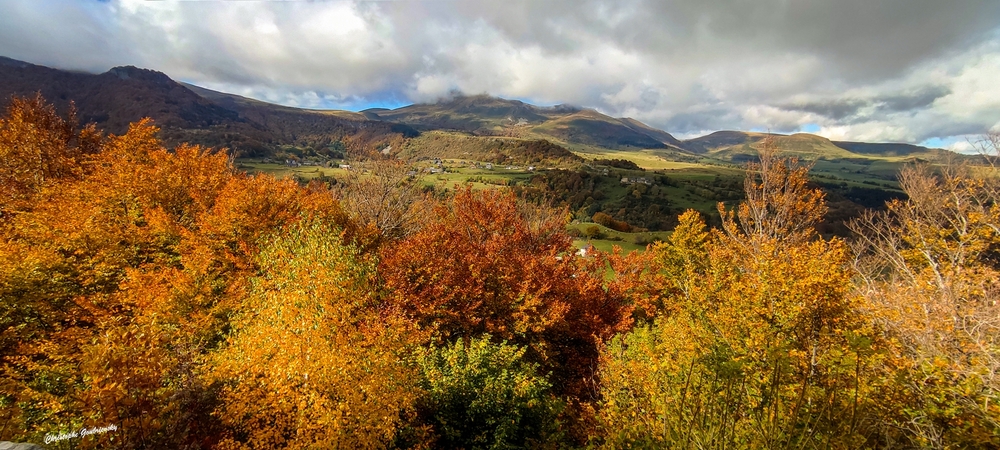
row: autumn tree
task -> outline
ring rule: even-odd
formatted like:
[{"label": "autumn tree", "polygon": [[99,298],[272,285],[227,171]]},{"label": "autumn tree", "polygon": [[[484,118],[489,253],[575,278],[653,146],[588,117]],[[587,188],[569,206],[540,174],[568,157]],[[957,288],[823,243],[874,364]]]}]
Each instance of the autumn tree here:
[{"label": "autumn tree", "polygon": [[[184,145],[169,153],[158,144],[155,128],[148,122],[137,123],[124,135],[110,137],[102,141],[98,152],[82,156],[75,176],[54,179],[38,190],[29,206],[12,218],[4,232],[11,249],[27,257],[3,276],[5,302],[25,313],[13,316],[15,321],[38,324],[34,334],[21,327],[5,330],[18,343],[5,352],[8,379],[15,387],[19,429],[28,435],[66,426],[116,421],[119,417],[144,418],[151,422],[125,428],[138,434],[118,437],[118,445],[133,446],[155,442],[176,444],[177,440],[157,441],[153,435],[177,430],[157,421],[183,403],[175,402],[177,390],[163,389],[164,385],[178,386],[173,369],[184,365],[197,355],[175,351],[188,346],[182,339],[171,343],[169,338],[184,335],[166,333],[171,325],[160,304],[148,300],[171,297],[155,295],[158,285],[134,283],[126,289],[122,289],[131,279],[150,281],[145,272],[167,273],[180,267],[179,245],[185,233],[212,204],[221,186],[233,175],[227,156]],[[191,422],[191,415],[175,414],[173,424]],[[17,274],[25,270],[38,274],[33,281]],[[59,382],[44,387],[37,382],[47,379]],[[49,405],[32,413],[26,406]],[[175,352],[163,352],[168,341]],[[150,314],[161,322],[144,320]],[[183,441],[187,434],[171,434]],[[165,415],[148,414],[151,409]]]},{"label": "autumn tree", "polygon": [[45,103],[40,94],[32,98],[13,97],[0,122],[0,219],[22,208],[27,200],[50,181],[78,177],[84,173],[83,159],[97,151],[101,137],[92,125],[79,129],[72,104],[66,120],[57,114],[54,107]]},{"label": "autumn tree", "polygon": [[723,219],[723,228],[732,243],[744,248],[753,255],[770,256],[763,253],[765,246],[770,243],[792,246],[806,242],[814,238],[816,225],[827,210],[822,190],[807,188],[809,166],[800,165],[796,158],[782,158],[773,137],[768,135],[757,147],[758,161],[747,164],[744,185],[745,198],[734,211],[725,209],[723,203],[718,204],[719,212]]},{"label": "autumn tree", "polygon": [[78,442],[80,446],[155,447],[208,446],[217,441],[218,423],[212,417],[216,393],[205,381],[206,358],[222,341],[231,315],[248,291],[247,279],[259,273],[257,253],[271,236],[307,217],[337,224],[346,242],[364,241],[329,191],[317,186],[302,188],[294,182],[236,174],[226,153],[185,145],[169,150],[162,147],[150,121],[135,123],[125,135],[99,139],[96,150],[78,150],[80,138],[31,137],[32,132],[49,137],[62,129],[51,110],[42,104],[17,103],[18,107],[37,109],[13,115],[30,123],[7,127],[9,142],[47,142],[49,155],[76,155],[64,160],[77,165],[58,172],[40,165],[6,165],[0,175],[6,180],[19,179],[25,167],[39,174],[24,179],[41,179],[20,197],[16,212],[5,216],[0,226],[2,230],[0,276],[0,359],[0,399],[4,438],[40,439],[47,432],[81,426],[118,424],[122,431]]},{"label": "autumn tree", "polygon": [[858,290],[892,339],[894,359],[886,366],[887,376],[900,381],[913,403],[899,416],[886,416],[888,422],[905,430],[913,445],[935,448],[968,447],[989,447],[999,445],[1000,411],[998,404],[1000,361],[1000,310],[996,304],[1000,288],[1000,266],[996,255],[1000,237],[1000,173],[993,163],[999,139],[984,140],[987,164],[952,162],[939,167],[917,166],[903,169],[899,183],[909,198],[888,203],[886,212],[868,214],[851,224],[857,239]]},{"label": "autumn tree", "polygon": [[419,229],[430,206],[422,204],[423,196],[420,184],[415,177],[410,174],[411,168],[402,161],[378,157],[370,160],[355,163],[348,173],[341,192],[346,208],[353,216],[354,220],[363,226],[373,227],[382,237],[393,239],[405,237]]},{"label": "autumn tree", "polygon": [[225,385],[219,415],[232,432],[222,446],[226,448],[283,448],[290,447],[353,448],[379,448],[388,446],[394,439],[398,427],[412,409],[417,393],[414,384],[418,376],[407,362],[409,341],[408,326],[389,311],[379,309],[373,287],[374,262],[340,239],[340,230],[322,222],[309,221],[290,229],[286,235],[274,240],[259,256],[262,270],[233,322],[233,333],[213,360],[213,378]]},{"label": "autumn tree", "polygon": [[641,294],[632,296],[635,308],[634,316],[642,322],[651,320],[656,317],[673,313],[681,306],[693,300],[709,266],[708,252],[711,235],[699,213],[689,209],[678,217],[679,222],[667,240],[651,245],[643,256],[635,255],[626,267],[633,266],[632,272],[616,271],[616,278],[623,281],[623,275],[633,274],[631,284],[634,289],[643,289]]},{"label": "autumn tree", "polygon": [[865,419],[867,399],[871,391],[867,361],[871,354],[871,344],[854,298],[849,295],[848,253],[844,242],[820,240],[813,229],[824,209],[821,193],[806,186],[806,171],[779,157],[768,145],[761,149],[760,163],[751,164],[747,172],[747,200],[734,212],[718,205],[724,219],[724,230],[708,232],[696,212],[685,213],[670,240],[651,248],[649,282],[659,287],[661,294],[637,309],[652,317],[651,322],[641,321],[634,331],[617,337],[603,350],[601,377],[602,386],[601,427],[605,446],[614,447],[627,445],[693,448],[757,447],[770,448],[835,446],[856,447],[864,444],[870,433]]},{"label": "autumn tree", "polygon": [[553,371],[555,385],[569,392],[581,393],[592,376],[597,344],[623,327],[628,317],[628,308],[624,301],[603,288],[605,266],[583,262],[572,255],[570,238],[565,234],[566,214],[545,215],[537,221],[525,216],[515,197],[510,192],[499,190],[475,191],[466,187],[436,207],[433,220],[413,236],[383,249],[379,269],[387,291],[387,301],[401,309],[423,329],[432,330],[439,341],[446,342],[489,334],[494,337],[528,349],[528,358]]}]

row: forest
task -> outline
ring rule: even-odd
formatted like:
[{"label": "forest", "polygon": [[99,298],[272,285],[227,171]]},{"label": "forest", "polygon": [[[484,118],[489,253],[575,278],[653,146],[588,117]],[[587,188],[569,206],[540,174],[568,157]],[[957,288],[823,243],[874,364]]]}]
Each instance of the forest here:
[{"label": "forest", "polygon": [[[577,254],[566,228],[574,211],[540,206],[503,187],[478,190],[460,186],[445,195],[428,195],[407,177],[402,161],[372,160],[371,173],[328,185],[241,173],[225,150],[186,145],[166,149],[150,119],[134,123],[121,135],[104,134],[36,98],[14,98],[0,124],[0,441],[47,443],[49,448],[253,448],[691,448],[1000,448],[1000,173],[993,158],[907,167],[897,176],[905,196],[850,221],[850,237],[829,237],[816,231],[828,211],[826,195],[807,181],[808,166],[781,155],[766,140],[756,147],[760,157],[747,164],[742,200],[718,207],[719,226],[709,227],[700,212],[684,211],[670,237],[641,251]],[[1000,135],[977,142],[984,152],[996,156]],[[84,428],[103,432],[72,437]]]}]

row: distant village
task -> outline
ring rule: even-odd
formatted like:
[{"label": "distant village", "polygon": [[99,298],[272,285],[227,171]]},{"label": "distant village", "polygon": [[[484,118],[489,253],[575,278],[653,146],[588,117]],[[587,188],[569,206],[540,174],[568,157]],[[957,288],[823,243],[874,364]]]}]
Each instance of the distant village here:
[{"label": "distant village", "polygon": [[[448,173],[460,169],[473,169],[489,171],[498,170],[504,170],[514,172],[535,172],[539,170],[547,170],[531,165],[525,167],[514,165],[505,165],[489,162],[458,160],[446,160],[436,158],[425,160],[419,167],[409,171],[407,176],[416,176],[420,174],[428,174],[432,175]],[[335,168],[345,170],[352,170],[352,165],[346,161],[329,160],[321,161],[306,159],[301,160],[295,159],[285,159],[283,160],[265,160],[265,162],[280,164],[293,168],[308,166],[312,167]],[[650,186],[654,184],[654,179],[649,177],[621,176],[620,185],[645,185]],[[595,167],[584,163],[584,167],[596,172],[605,177],[614,176],[622,172],[599,166]]]}]

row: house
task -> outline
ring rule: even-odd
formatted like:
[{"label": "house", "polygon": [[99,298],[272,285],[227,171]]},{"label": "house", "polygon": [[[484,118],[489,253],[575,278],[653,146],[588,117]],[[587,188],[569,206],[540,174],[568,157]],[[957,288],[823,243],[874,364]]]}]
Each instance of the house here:
[{"label": "house", "polygon": [[652,181],[644,177],[632,178],[626,177],[621,178],[621,184],[629,184],[627,185],[635,184],[639,184],[652,185]]}]

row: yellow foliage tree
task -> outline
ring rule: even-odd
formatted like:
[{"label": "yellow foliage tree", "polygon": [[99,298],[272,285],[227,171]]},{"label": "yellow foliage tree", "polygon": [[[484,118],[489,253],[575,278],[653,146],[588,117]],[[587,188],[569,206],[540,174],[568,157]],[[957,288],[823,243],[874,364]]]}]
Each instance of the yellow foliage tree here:
[{"label": "yellow foliage tree", "polygon": [[849,296],[848,250],[843,242],[818,239],[813,228],[825,209],[821,193],[806,186],[806,170],[778,157],[772,148],[762,148],[760,163],[751,165],[746,178],[747,199],[734,213],[719,205],[724,219],[724,231],[707,232],[699,216],[692,212],[686,213],[668,242],[652,247],[651,282],[659,284],[663,297],[653,325],[640,327],[613,340],[603,352],[601,373],[603,402],[600,414],[606,446],[647,445],[693,448],[755,447],[769,448],[838,446],[855,447],[866,443],[865,407],[871,390],[865,365],[872,347],[854,297]]},{"label": "yellow foliage tree", "polygon": [[[994,447],[1000,445],[1000,305],[1000,266],[996,254],[1000,242],[1000,172],[995,166],[953,162],[933,170],[929,167],[908,167],[901,172],[900,182],[909,199],[890,202],[886,212],[868,214],[851,225],[857,235],[858,250],[859,294],[864,296],[895,345],[890,347],[895,357],[886,368],[886,376],[900,381],[911,401],[902,414],[885,417],[892,425],[906,430],[914,445],[936,448],[963,447]],[[996,145],[1000,139],[984,142]],[[987,155],[987,161],[992,161],[996,155]]]},{"label": "yellow foliage tree", "polygon": [[313,221],[291,229],[287,235],[275,240],[261,253],[262,275],[252,281],[253,286],[233,322],[233,333],[213,359],[213,378],[224,385],[218,417],[233,431],[223,443],[222,448],[383,448],[392,443],[401,424],[412,411],[417,397],[418,374],[406,356],[412,349],[410,327],[392,312],[379,307],[373,288],[374,262],[340,239],[338,229]]},{"label": "yellow foliage tree", "polygon": [[349,240],[358,235],[329,191],[317,188],[304,189],[293,182],[236,174],[226,153],[184,145],[169,151],[160,145],[156,129],[148,120],[134,124],[126,134],[95,140],[94,149],[78,134],[66,139],[67,131],[54,112],[39,101],[15,103],[18,108],[1,126],[9,155],[67,155],[57,167],[8,160],[0,169],[0,179],[19,196],[0,221],[0,358],[0,439],[41,441],[45,434],[85,426],[118,425],[119,431],[77,441],[81,447],[169,447],[210,446],[219,439],[218,421],[212,419],[215,391],[206,381],[208,355],[221,343],[230,315],[247,291],[246,279],[258,273],[257,254],[263,241],[308,215],[342,225]]}]

